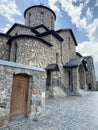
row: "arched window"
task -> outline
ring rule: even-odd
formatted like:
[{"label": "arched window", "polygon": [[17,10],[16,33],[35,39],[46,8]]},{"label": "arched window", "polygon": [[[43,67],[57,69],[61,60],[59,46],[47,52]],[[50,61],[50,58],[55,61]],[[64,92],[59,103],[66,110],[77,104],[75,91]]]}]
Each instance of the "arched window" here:
[{"label": "arched window", "polygon": [[31,13],[29,13],[29,27],[31,23]]},{"label": "arched window", "polygon": [[15,54],[13,55],[15,55],[14,62],[16,62],[17,56],[17,42],[14,43]]},{"label": "arched window", "polygon": [[68,37],[68,44],[69,50],[71,48],[70,37]]},{"label": "arched window", "polygon": [[59,64],[59,53],[56,53],[56,64]]},{"label": "arched window", "polygon": [[73,91],[73,78],[72,69],[69,69],[68,72],[68,76],[69,88],[71,91],[72,93]]},{"label": "arched window", "polygon": [[44,13],[42,11],[40,14],[40,24],[44,24]]},{"label": "arched window", "polygon": [[51,16],[51,28],[53,28],[53,16]]},{"label": "arched window", "polygon": [[16,32],[15,35],[16,36],[19,34]]}]

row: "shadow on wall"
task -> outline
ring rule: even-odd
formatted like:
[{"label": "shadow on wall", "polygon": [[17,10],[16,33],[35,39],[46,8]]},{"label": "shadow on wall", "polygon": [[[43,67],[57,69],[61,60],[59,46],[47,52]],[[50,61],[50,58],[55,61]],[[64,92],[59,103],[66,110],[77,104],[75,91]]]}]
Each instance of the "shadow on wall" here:
[{"label": "shadow on wall", "polygon": [[88,90],[92,90],[92,84],[90,82],[88,85]]},{"label": "shadow on wall", "polygon": [[96,81],[96,89],[98,92],[98,81]]}]

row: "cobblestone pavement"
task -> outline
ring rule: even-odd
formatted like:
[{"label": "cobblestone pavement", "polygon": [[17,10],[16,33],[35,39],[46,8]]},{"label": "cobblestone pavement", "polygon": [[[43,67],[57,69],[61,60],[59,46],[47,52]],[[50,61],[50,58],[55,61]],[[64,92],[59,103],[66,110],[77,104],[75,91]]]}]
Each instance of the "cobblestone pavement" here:
[{"label": "cobblestone pavement", "polygon": [[48,99],[46,100],[46,104],[42,113],[39,120],[37,121],[33,121],[29,119],[19,120],[21,121],[11,122],[9,125],[9,129],[5,129],[8,130],[98,130],[98,92],[91,92],[91,93],[82,97],[70,96],[70,97],[55,99]]}]

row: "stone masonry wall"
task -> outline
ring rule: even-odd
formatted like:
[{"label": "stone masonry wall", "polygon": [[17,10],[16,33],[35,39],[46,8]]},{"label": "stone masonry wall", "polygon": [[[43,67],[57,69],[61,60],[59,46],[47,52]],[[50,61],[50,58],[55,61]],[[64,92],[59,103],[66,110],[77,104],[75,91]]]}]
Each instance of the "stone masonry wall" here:
[{"label": "stone masonry wall", "polygon": [[45,28],[41,27],[35,30],[38,31],[40,33],[46,32],[47,30]]},{"label": "stone masonry wall", "polygon": [[[42,41],[35,39],[23,39],[25,38],[14,40],[16,41],[18,45],[17,52],[17,58],[16,62],[18,62],[29,65],[34,65],[39,67],[46,68],[48,64],[56,63],[56,54],[57,52],[59,56],[58,60],[58,64],[60,70],[60,72],[56,73],[55,77],[53,74],[52,78],[59,78],[62,85],[62,86],[67,87],[69,86],[68,71],[63,68],[63,66],[70,58],[70,54],[72,59],[73,58],[74,58],[75,49],[75,45],[71,39],[72,46],[71,47],[71,51],[69,50],[69,46],[67,40],[66,42],[67,37],[65,40],[65,42],[61,42],[52,35],[48,35],[43,37],[43,39],[44,39],[52,44],[54,46],[50,47],[48,46],[43,43],[42,42]],[[11,51],[10,60],[13,61],[14,53],[13,55],[14,50],[12,48]],[[13,40],[12,47],[14,46],[14,42]],[[65,34],[61,34],[64,35],[65,37]],[[69,37],[69,34],[68,35]]]},{"label": "stone masonry wall", "polygon": [[[47,35],[42,37],[41,38],[50,43],[53,45],[54,43],[53,44],[54,40],[52,41],[51,38],[52,38],[52,34]],[[58,41],[56,38],[55,40]]]},{"label": "stone masonry wall", "polygon": [[[18,45],[17,50],[17,57],[16,62],[23,63],[23,64],[32,65],[43,68],[45,69],[48,65],[49,64],[55,63],[57,62],[56,59],[56,53],[58,53],[58,63],[57,63],[59,67],[59,69],[60,71],[56,73],[51,73],[51,78],[54,78],[59,79],[60,83],[61,84],[63,84],[61,85],[65,87],[67,86],[68,88],[68,73],[67,71],[63,69],[63,64],[61,62],[61,49],[62,43],[53,36],[51,34],[50,39],[52,42],[53,47],[50,47],[48,46],[43,43],[42,42],[42,41],[35,39],[31,40],[33,39],[23,39],[25,38],[15,40],[16,41]],[[11,50],[10,60],[13,61],[14,56],[13,52],[15,51],[12,50],[13,48]],[[14,45],[14,41],[12,42],[12,46]]]},{"label": "stone masonry wall", "polygon": [[9,45],[8,47],[7,42],[9,38],[9,37],[4,36],[0,36],[0,59],[4,60],[8,60],[9,56]]},{"label": "stone masonry wall", "polygon": [[43,23],[46,27],[50,29],[54,29],[54,22],[55,18],[53,14],[50,10],[43,8],[41,8],[35,7],[30,9],[26,12],[25,23],[28,27],[29,26],[33,27],[41,24],[40,21],[40,14],[41,12],[45,13],[43,14],[44,18],[44,22],[43,20],[44,23]]},{"label": "stone masonry wall", "polygon": [[72,70],[73,82],[72,80],[73,84],[73,92],[76,93],[78,92],[80,84],[79,86],[79,74],[78,69],[80,68],[76,67],[78,68],[73,68]]},{"label": "stone masonry wall", "polygon": [[[75,58],[76,55],[75,50],[75,44],[72,38],[72,37],[69,32],[64,31],[60,31],[62,32],[59,32],[59,34],[64,40],[61,45],[61,58],[62,56],[61,61],[61,66],[62,66],[70,60],[71,59]],[[69,75],[68,70],[63,68],[64,67],[61,67],[61,73],[62,81],[65,87],[68,88],[69,86]],[[68,38],[69,36],[70,38],[70,43],[69,45]]]},{"label": "stone masonry wall", "polygon": [[86,90],[87,90],[86,77],[86,72],[82,63],[79,67],[79,78],[80,88]]},{"label": "stone masonry wall", "polygon": [[[76,49],[75,49],[75,44],[71,35],[71,36],[69,31],[61,31],[59,34],[64,40],[62,45],[62,62],[63,62],[63,64],[67,63],[69,60],[72,59],[76,57]],[[70,38],[70,41],[69,41],[69,38]],[[70,42],[70,43],[69,43]]]},{"label": "stone masonry wall", "polygon": [[27,74],[31,76],[32,76],[30,80],[29,93],[29,97],[28,97],[29,99],[27,100],[32,100],[32,92],[32,91],[36,92],[33,94],[34,96],[35,93],[40,95],[44,92],[45,94],[45,86],[46,82],[45,84],[46,80],[45,82],[46,76],[45,71],[39,71],[31,70],[23,68],[12,67],[4,65],[0,65],[0,119],[1,119],[7,115],[8,118],[9,116],[10,108],[11,94],[12,90],[13,74]]},{"label": "stone masonry wall", "polygon": [[[89,90],[91,88],[92,90],[96,90],[96,82],[95,71],[94,67],[93,58],[90,56],[86,56],[88,57],[84,57],[87,62],[88,66],[88,70],[86,76],[87,82],[86,80],[88,87]],[[89,88],[89,87],[90,87],[90,88]]]},{"label": "stone masonry wall", "polygon": [[[14,42],[17,42],[17,57],[16,62],[23,63],[23,64],[32,65],[44,68],[46,68],[48,64],[56,63],[56,53],[60,54],[59,55],[59,60],[61,59],[60,52],[60,45],[59,41],[52,37],[53,45],[54,46],[49,47],[51,46],[46,45],[46,43],[44,43],[41,41],[37,39],[33,38],[34,39],[19,38],[12,42],[12,46],[14,46]],[[13,51],[13,47],[11,50],[11,55],[10,60],[12,59],[13,62],[13,56],[14,58]],[[59,63],[60,65],[60,60]]]},{"label": "stone masonry wall", "polygon": [[14,36],[15,36],[17,32],[17,35],[27,34],[28,35],[34,35],[36,34],[32,32],[30,28],[24,27],[17,25],[9,34],[9,35]]},{"label": "stone masonry wall", "polygon": [[96,89],[98,92],[98,81],[96,81]]},{"label": "stone masonry wall", "polygon": [[[68,71],[69,70],[65,70],[63,67],[63,63],[62,60],[63,56],[66,56],[62,54],[63,52],[62,53],[63,44],[65,43],[63,43],[58,40],[52,35],[50,35],[42,37],[47,41],[52,43],[53,47],[51,47],[53,50],[53,55],[55,58],[56,60],[56,53],[58,53],[58,61],[56,62],[55,60],[54,63],[58,63],[57,64],[59,68],[59,70],[60,71],[56,72],[53,73],[52,71],[51,77],[54,79],[59,81],[59,84],[62,89],[64,89],[68,87],[69,86]],[[58,94],[60,90],[58,87]],[[64,95],[63,92],[62,95]]]},{"label": "stone masonry wall", "polygon": [[[39,67],[46,68],[48,64],[53,63],[54,63],[53,51],[52,51],[51,47],[50,47],[46,45],[42,41],[35,39],[17,38],[19,39],[15,40],[17,43],[17,57],[16,62],[29,65],[33,65]],[[11,50],[11,55],[10,59],[13,59],[13,49],[12,51],[13,47]],[[14,41],[12,43],[14,46]]]}]

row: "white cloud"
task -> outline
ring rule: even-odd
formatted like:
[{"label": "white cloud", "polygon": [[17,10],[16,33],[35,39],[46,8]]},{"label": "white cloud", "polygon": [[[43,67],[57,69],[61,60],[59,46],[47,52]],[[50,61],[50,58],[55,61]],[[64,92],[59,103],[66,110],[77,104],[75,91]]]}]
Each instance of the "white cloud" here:
[{"label": "white cloud", "polygon": [[98,43],[96,42],[93,43],[89,41],[85,41],[87,42],[84,42],[78,45],[76,49],[76,50],[82,54],[84,56],[88,56],[89,55],[93,57],[94,59],[94,61],[98,61]]},{"label": "white cloud", "polygon": [[10,23],[14,23],[15,21],[14,17],[12,16],[16,15],[19,15],[20,17],[21,13],[17,6],[15,2],[17,1],[13,0],[0,0],[0,15],[5,17]]},{"label": "white cloud", "polygon": [[77,50],[78,51],[83,55],[88,56],[86,55],[90,55],[95,59],[93,60],[98,61],[98,19],[95,19],[92,23],[87,26],[86,30],[88,33],[88,35],[87,35],[89,39],[89,41],[84,42],[78,45]]},{"label": "white cloud", "polygon": [[86,13],[87,19],[88,19],[92,18],[93,14],[92,16],[92,10],[91,12],[90,8],[88,8]]},{"label": "white cloud", "polygon": [[95,19],[92,23],[87,26],[88,35],[88,39],[89,38],[91,42],[98,42],[98,19]]},{"label": "white cloud", "polygon": [[96,0],[95,6],[98,7],[98,0]]},{"label": "white cloud", "polygon": [[[77,0],[67,0],[69,1],[65,0],[48,0],[49,2],[50,7],[54,10],[58,10],[59,13],[59,9],[56,5],[57,2],[59,2],[61,6],[63,11],[64,11],[70,16],[71,20],[72,23],[76,25],[76,27],[81,29],[82,27],[82,29],[86,28],[87,24],[87,19],[84,15],[83,17],[82,11],[84,7],[84,5],[83,0],[79,0],[81,1]],[[89,13],[91,13],[89,9],[88,11],[90,12],[86,13],[90,16],[92,15]],[[85,3],[85,4],[89,2],[89,0],[86,0]],[[78,2],[78,5],[77,3]]]},{"label": "white cloud", "polygon": [[89,2],[89,0],[84,0],[84,5],[87,5]]},{"label": "white cloud", "polygon": [[58,13],[60,13],[60,9],[55,5],[57,1],[58,3],[58,0],[48,0],[49,2],[49,4],[50,8]]},{"label": "white cloud", "polygon": [[3,28],[1,29],[3,33],[6,33],[12,25],[13,24],[8,24]]},{"label": "white cloud", "polygon": [[[72,23],[75,24],[78,29],[83,29],[86,34],[87,38],[88,36],[89,41],[84,42],[78,45],[80,46],[77,47],[77,51],[78,51],[83,55],[88,56],[86,55],[90,55],[95,59],[93,60],[98,61],[98,19],[96,19],[91,23],[89,23],[89,21],[92,17],[93,19],[93,13],[90,7],[87,6],[90,1],[91,0],[58,0],[58,1],[59,2],[61,6],[63,11],[64,11],[70,16],[71,20]],[[56,3],[57,1],[53,0],[49,0],[50,4],[51,7],[51,5],[55,5],[55,1]],[[98,5],[98,0],[96,0],[96,5]],[[85,14],[84,12],[85,10]]]},{"label": "white cloud", "polygon": [[[1,28],[1,32],[5,33],[10,29],[13,24],[14,23],[9,23],[7,24],[3,27]],[[16,23],[19,23],[23,25],[25,23],[22,21],[16,20]]]},{"label": "white cloud", "polygon": [[98,79],[98,42],[95,42],[87,41],[85,42],[84,42],[78,45],[76,49],[77,52],[79,52],[84,56],[92,56],[94,60],[95,69],[97,81]]}]

